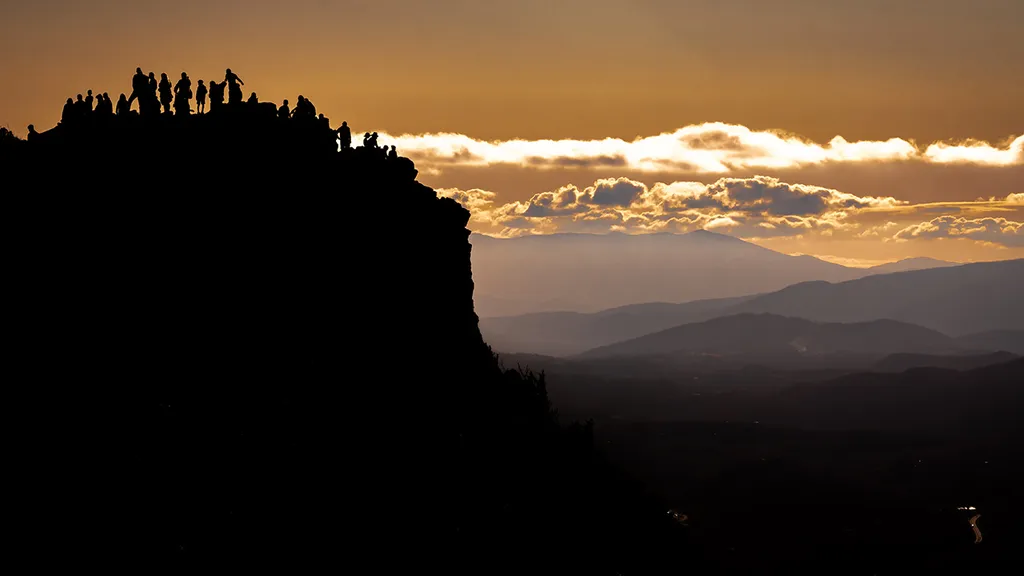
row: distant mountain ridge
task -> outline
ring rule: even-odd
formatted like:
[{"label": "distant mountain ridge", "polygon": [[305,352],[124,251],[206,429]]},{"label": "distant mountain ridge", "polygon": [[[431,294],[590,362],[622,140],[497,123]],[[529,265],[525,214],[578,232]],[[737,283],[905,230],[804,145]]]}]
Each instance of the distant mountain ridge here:
[{"label": "distant mountain ridge", "polygon": [[869,267],[866,270],[873,274],[878,274],[900,272],[954,266],[958,265],[958,263],[923,257],[905,259],[885,264]]},{"label": "distant mountain ridge", "polygon": [[571,312],[540,313],[513,317],[483,318],[479,326],[489,342],[500,351],[561,356],[574,354],[684,324],[744,313],[767,313],[818,321],[847,323],[891,319],[930,328],[951,336],[962,338],[962,347],[980,352],[1008,351],[1024,355],[1024,306],[1020,304],[1019,287],[1024,285],[1024,259],[999,262],[968,264],[875,275],[841,283],[808,282],[786,287],[778,291],[744,297],[701,300],[681,304],[651,303],[619,307],[590,314]]},{"label": "distant mountain ridge", "polygon": [[722,311],[753,297],[744,297],[702,300],[680,304],[662,303],[647,303],[620,307],[589,314],[574,312],[546,312],[507,317],[485,318],[480,319],[480,328],[489,344],[496,349],[506,352],[543,354],[556,356],[577,354],[596,347],[636,337],[682,324],[707,320],[720,315]]},{"label": "distant mountain ridge", "polygon": [[476,310],[481,317],[502,317],[529,313],[566,311],[586,313],[643,302],[686,302],[771,292],[796,283],[818,280],[840,282],[870,275],[953,264],[926,258],[915,258],[871,268],[851,268],[806,255],[794,256],[785,254],[730,236],[704,230],[684,234],[664,233],[633,235],[621,233],[597,234],[564,233],[548,235],[532,235],[506,239],[474,234],[470,238],[476,288]]},{"label": "distant mountain ridge", "polygon": [[586,359],[682,354],[741,355],[756,357],[832,354],[837,353],[864,354],[888,354],[899,352],[943,354],[954,352],[962,348],[953,338],[933,330],[892,320],[879,320],[849,324],[813,322],[805,319],[768,314],[748,314],[721,317],[702,322],[687,324],[585,352],[576,357]]},{"label": "distant mountain ridge", "polygon": [[741,296],[772,291],[797,282],[820,279],[839,281],[861,276],[865,272],[806,256],[790,256],[732,237],[706,231],[684,234],[563,234],[526,236],[512,239],[500,239],[475,234],[471,236],[477,311],[481,317],[507,316],[538,312],[568,311],[586,313],[642,302],[683,302],[704,299]]},{"label": "distant mountain ridge", "polygon": [[1001,351],[986,354],[972,355],[938,355],[898,353],[887,356],[873,365],[873,371],[890,372],[901,372],[915,368],[930,367],[957,370],[968,370],[1013,361],[1019,357],[1015,354],[1005,351]]},{"label": "distant mountain ridge", "polygon": [[1024,258],[1006,261],[978,263],[870,276],[835,284],[822,281],[801,283],[747,300],[729,309],[727,313],[768,313],[802,318],[822,322],[858,322],[885,318],[927,327],[951,336],[958,336],[994,330],[1024,330],[1024,307],[1021,303],[1021,288],[1024,284]]}]

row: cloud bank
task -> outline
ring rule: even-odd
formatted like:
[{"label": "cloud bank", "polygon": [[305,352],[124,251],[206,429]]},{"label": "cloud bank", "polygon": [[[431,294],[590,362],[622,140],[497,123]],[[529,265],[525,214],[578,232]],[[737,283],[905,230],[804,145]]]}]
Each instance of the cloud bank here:
[{"label": "cloud bank", "polygon": [[708,123],[684,127],[675,131],[628,141],[610,138],[599,140],[524,140],[484,141],[460,134],[381,135],[382,139],[396,145],[403,155],[412,158],[419,168],[429,173],[439,173],[447,168],[510,165],[540,169],[595,168],[635,172],[727,174],[741,170],[786,169],[831,163],[899,162],[913,161],[937,164],[966,164],[995,167],[1024,165],[1024,134],[1002,144],[974,141],[933,143],[923,148],[911,141],[895,138],[883,141],[864,141],[850,142],[838,135],[824,146],[797,135],[776,131],[755,131],[743,126],[721,123]]},{"label": "cloud bank", "polygon": [[1015,193],[1003,198],[981,199],[971,202],[913,204],[888,196],[860,196],[814,185],[788,183],[766,176],[747,178],[721,178],[710,184],[695,182],[657,183],[651,186],[628,178],[601,179],[582,189],[570,184],[551,191],[535,194],[530,200],[496,204],[496,193],[479,189],[440,188],[437,193],[455,199],[472,211],[471,227],[478,232],[504,237],[563,232],[624,233],[682,232],[707,229],[749,239],[813,235],[901,242],[920,239],[964,239],[1007,247],[1024,247],[1024,193]]},{"label": "cloud bank", "polygon": [[961,238],[1011,247],[1024,247],[1024,224],[1008,220],[1004,218],[995,218],[991,217],[970,219],[952,216],[943,216],[929,221],[906,227],[895,234],[893,238],[898,241],[903,241],[921,238]]}]

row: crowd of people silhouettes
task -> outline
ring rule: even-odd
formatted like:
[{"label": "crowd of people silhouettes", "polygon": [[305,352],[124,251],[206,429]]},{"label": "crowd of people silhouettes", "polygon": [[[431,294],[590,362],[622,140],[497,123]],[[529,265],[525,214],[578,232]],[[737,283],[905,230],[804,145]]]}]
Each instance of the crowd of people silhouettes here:
[{"label": "crowd of people silhouettes", "polygon": [[[154,72],[145,73],[140,66],[132,78],[130,95],[121,94],[115,106],[107,92],[94,96],[92,90],[88,90],[86,96],[78,94],[76,99],[68,98],[63,109],[60,125],[66,127],[82,126],[89,118],[129,117],[137,115],[146,119],[163,115],[188,116],[196,112],[200,115],[207,114],[207,101],[211,114],[226,106],[262,106],[256,92],[252,92],[248,99],[243,101],[243,80],[228,67],[222,81],[211,80],[208,85],[202,79],[198,79],[194,92],[191,78],[183,71],[179,80],[172,85],[166,73],[162,73],[158,81]],[[331,127],[330,120],[317,110],[312,100],[299,94],[293,110],[286,99],[277,110],[277,117],[284,120],[315,121],[328,130],[336,139],[341,150],[352,149],[351,127],[345,121],[336,129]],[[371,149],[383,159],[398,159],[396,147],[379,146],[377,132],[367,133],[363,139],[363,148]],[[28,132],[28,141],[37,139],[39,134],[30,124]],[[132,104],[138,100],[138,112],[132,110]],[[191,107],[195,98],[196,110]],[[225,105],[225,90],[228,94]]]}]

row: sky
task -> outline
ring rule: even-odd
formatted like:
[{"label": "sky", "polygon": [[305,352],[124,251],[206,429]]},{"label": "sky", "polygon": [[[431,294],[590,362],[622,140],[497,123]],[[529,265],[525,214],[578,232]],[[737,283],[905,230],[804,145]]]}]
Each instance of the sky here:
[{"label": "sky", "polygon": [[474,232],[508,236],[569,231],[682,232],[702,228],[731,234],[783,252],[804,253],[858,266],[920,255],[967,262],[1024,256],[1024,6],[1021,0],[715,0],[374,0],[182,0],[166,3],[119,0],[36,0],[0,3],[0,122],[22,135],[30,122],[42,131],[56,124],[64,100],[88,89],[117,96],[129,90],[133,69],[220,79],[229,66],[266,102],[307,95],[336,125],[346,119],[356,132],[375,131],[418,164],[420,180],[472,208]]}]

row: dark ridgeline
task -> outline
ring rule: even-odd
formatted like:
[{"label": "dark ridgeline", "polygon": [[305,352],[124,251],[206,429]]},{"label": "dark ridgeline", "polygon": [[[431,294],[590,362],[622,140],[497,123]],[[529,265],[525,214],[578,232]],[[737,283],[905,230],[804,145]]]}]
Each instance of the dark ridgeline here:
[{"label": "dark ridgeline", "polygon": [[275,103],[241,103],[238,77],[229,77],[232,103],[223,103],[224,85],[209,80],[210,110],[202,116],[183,113],[190,87],[179,85],[173,112],[160,113],[156,92],[140,69],[132,96],[145,112],[68,114],[59,126],[24,141],[4,135],[0,155],[8,184],[4,198],[16,239],[8,279],[14,311],[10,404],[24,466],[15,467],[29,512],[20,527],[21,547],[39,562],[124,568],[137,572],[310,566],[374,573],[534,573],[641,574],[656,566],[695,565],[695,558],[682,558],[683,537],[661,509],[592,453],[589,427],[559,427],[547,401],[543,378],[501,369],[478,331],[474,307],[467,210],[418,182],[412,161],[374,147],[342,148],[307,100],[281,115]]}]

